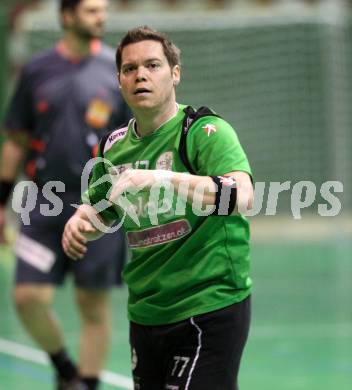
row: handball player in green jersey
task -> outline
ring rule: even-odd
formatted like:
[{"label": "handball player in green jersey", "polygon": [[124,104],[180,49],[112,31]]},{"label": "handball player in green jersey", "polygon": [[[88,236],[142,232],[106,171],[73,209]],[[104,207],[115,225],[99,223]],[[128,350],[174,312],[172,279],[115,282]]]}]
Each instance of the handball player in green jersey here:
[{"label": "handball player in green jersey", "polygon": [[[123,277],[129,288],[128,314],[130,322],[130,339],[134,388],[142,390],[229,390],[238,389],[237,378],[241,358],[249,330],[251,281],[249,275],[249,225],[241,212],[250,208],[254,199],[250,166],[233,128],[225,121],[210,111],[197,116],[190,108],[176,102],[175,90],[180,81],[180,50],[162,34],[145,26],[130,30],[117,47],[116,60],[120,90],[135,117],[126,126],[115,130],[101,140],[98,156],[94,164],[88,188],[82,199],[82,204],[66,225],[62,241],[66,254],[73,259],[81,259],[86,251],[87,242],[119,227],[112,224],[118,220],[123,225],[131,251],[131,261],[125,266]],[[188,129],[187,139],[183,134]]]}]

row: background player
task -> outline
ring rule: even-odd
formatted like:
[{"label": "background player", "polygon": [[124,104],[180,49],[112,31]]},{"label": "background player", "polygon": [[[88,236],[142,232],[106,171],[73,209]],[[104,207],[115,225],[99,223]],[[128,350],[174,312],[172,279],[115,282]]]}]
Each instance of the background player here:
[{"label": "background player", "polygon": [[[176,104],[175,87],[180,81],[180,53],[176,46],[161,34],[145,27],[129,31],[118,46],[116,58],[122,94],[136,117],[123,129],[117,130],[101,141],[100,153],[106,160],[94,166],[91,184],[83,204],[66,225],[63,237],[63,248],[72,259],[81,258],[85,252],[86,241],[101,233],[92,224],[95,209],[91,206],[105,201],[107,207],[98,211],[102,221],[109,222],[124,214],[124,226],[133,257],[124,270],[124,278],[129,288],[129,303],[130,335],[133,376],[136,389],[145,390],[177,389],[182,390],[237,390],[237,375],[249,328],[251,281],[249,277],[249,229],[247,221],[237,210],[251,207],[253,196],[249,163],[234,131],[227,122],[210,114],[196,121],[189,130],[185,151],[190,164],[188,168],[181,156],[180,138],[187,109],[184,105]],[[106,181],[98,185],[96,181],[104,176],[110,165],[122,172],[112,184]],[[229,195],[225,216],[220,214],[222,193]],[[122,208],[121,197],[124,192],[134,208]],[[182,204],[182,199],[188,200],[185,209],[169,208],[166,212],[166,205]],[[167,189],[156,195],[158,185]],[[213,214],[203,213],[205,207],[212,209]],[[132,209],[136,214],[123,213]],[[172,189],[177,189],[177,200]],[[159,200],[160,193],[165,195]]]},{"label": "background player", "polygon": [[[109,341],[110,325],[108,302],[108,289],[118,282],[124,255],[124,238],[118,231],[112,240],[108,237],[89,245],[85,262],[74,264],[68,260],[61,248],[60,241],[64,224],[74,211],[70,204],[79,203],[81,174],[86,161],[94,155],[99,138],[105,133],[128,119],[128,110],[117,88],[113,51],[99,41],[103,31],[108,5],[107,0],[60,0],[60,19],[64,32],[63,38],[55,47],[36,56],[25,66],[9,108],[6,120],[7,137],[3,145],[0,169],[0,234],[2,238],[5,221],[5,204],[11,193],[20,166],[24,158],[26,172],[40,188],[36,206],[30,216],[31,225],[22,225],[16,246],[17,264],[14,298],[19,316],[26,329],[43,350],[48,353],[57,373],[59,389],[97,388],[99,374],[103,366]],[[82,324],[79,353],[79,368],[74,364],[67,354],[61,329],[50,308],[56,286],[62,283],[68,270],[74,272],[76,299]],[[65,182],[65,193],[57,187],[57,194],[65,206],[59,216],[46,217],[41,215],[39,204],[51,204],[43,196],[42,191],[45,184],[51,180]]]}]

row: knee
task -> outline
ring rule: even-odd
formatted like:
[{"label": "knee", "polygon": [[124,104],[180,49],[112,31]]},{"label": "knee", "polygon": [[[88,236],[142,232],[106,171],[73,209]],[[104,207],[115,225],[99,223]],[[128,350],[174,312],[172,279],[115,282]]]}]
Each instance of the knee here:
[{"label": "knee", "polygon": [[18,312],[22,312],[26,311],[31,310],[39,306],[45,306],[50,303],[50,299],[48,299],[47,295],[42,293],[41,289],[31,286],[16,286],[13,291],[13,300],[16,308]]},{"label": "knee", "polygon": [[77,295],[77,302],[82,320],[84,323],[92,325],[100,325],[104,324],[108,321],[109,315],[107,300],[106,296],[99,295],[95,296],[94,293],[90,293],[86,294],[82,293]]}]

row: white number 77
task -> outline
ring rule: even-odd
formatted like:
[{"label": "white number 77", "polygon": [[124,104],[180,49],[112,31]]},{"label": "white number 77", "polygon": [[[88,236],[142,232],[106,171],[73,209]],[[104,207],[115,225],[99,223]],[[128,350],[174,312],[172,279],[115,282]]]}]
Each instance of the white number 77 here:
[{"label": "white number 77", "polygon": [[186,368],[186,367],[190,360],[190,358],[188,357],[174,356],[174,358],[175,362],[174,367],[172,371],[171,376],[175,376],[174,375],[177,369],[178,365],[178,364],[180,361],[184,363],[183,364],[178,374],[178,377],[181,377],[183,374]]}]

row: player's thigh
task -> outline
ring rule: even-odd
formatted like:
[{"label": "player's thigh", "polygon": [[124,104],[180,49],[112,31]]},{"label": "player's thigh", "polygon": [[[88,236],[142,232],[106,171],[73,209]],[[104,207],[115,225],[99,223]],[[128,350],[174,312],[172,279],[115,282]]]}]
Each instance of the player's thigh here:
[{"label": "player's thigh", "polygon": [[17,285],[26,283],[43,284],[58,285],[62,283],[69,266],[66,261],[66,257],[61,248],[61,235],[60,233],[61,225],[53,225],[47,226],[45,216],[41,219],[37,219],[29,225],[24,225],[20,228],[14,249],[16,257],[16,262],[15,281]]},{"label": "player's thigh", "polygon": [[126,257],[126,244],[124,235],[120,230],[110,234],[106,234],[98,240],[88,242],[86,254],[83,259],[73,262],[72,265],[75,280],[75,284],[79,287],[86,289],[107,289],[115,285],[121,284],[121,273]]},{"label": "player's thigh", "polygon": [[250,318],[250,301],[248,297],[246,300],[217,311],[194,317],[189,320],[189,329],[180,340],[178,347],[174,348],[173,352],[168,358],[168,368],[165,389],[176,390],[237,390],[237,378],[241,358],[248,334]]},{"label": "player's thigh", "polygon": [[165,357],[163,356],[161,347],[162,341],[161,339],[156,339],[153,331],[153,327],[142,326],[134,323],[130,323],[130,333],[131,363],[132,373],[134,385],[134,390],[164,390],[164,384],[165,374],[164,365]]}]

